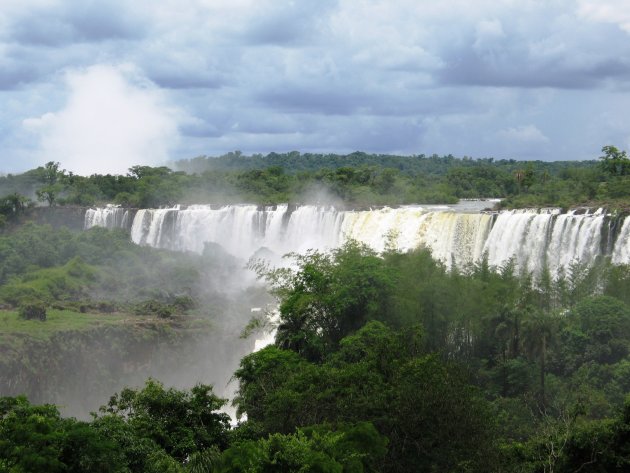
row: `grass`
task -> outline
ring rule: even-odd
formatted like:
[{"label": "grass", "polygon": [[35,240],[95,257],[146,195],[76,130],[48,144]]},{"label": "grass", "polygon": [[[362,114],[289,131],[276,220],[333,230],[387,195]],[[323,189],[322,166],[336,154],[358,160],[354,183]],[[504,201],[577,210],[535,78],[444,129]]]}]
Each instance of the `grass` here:
[{"label": "grass", "polygon": [[125,326],[132,330],[160,326],[167,328],[190,330],[207,330],[212,326],[209,320],[190,316],[166,318],[160,318],[156,316],[141,316],[122,313],[106,314],[100,314],[83,313],[67,310],[59,310],[49,309],[47,313],[47,320],[43,322],[36,320],[22,320],[15,311],[0,310],[0,347],[5,342],[12,340],[29,338],[43,341],[48,340],[55,334],[61,332],[84,331],[92,330],[108,326]]},{"label": "grass", "polygon": [[128,315],[120,314],[94,314],[82,313],[65,310],[47,310],[47,320],[43,322],[36,320],[24,320],[19,317],[16,311],[0,311],[0,340],[9,336],[26,336],[38,339],[45,340],[57,332],[64,331],[73,331],[88,330],[106,325],[113,325],[123,323],[130,317]]}]

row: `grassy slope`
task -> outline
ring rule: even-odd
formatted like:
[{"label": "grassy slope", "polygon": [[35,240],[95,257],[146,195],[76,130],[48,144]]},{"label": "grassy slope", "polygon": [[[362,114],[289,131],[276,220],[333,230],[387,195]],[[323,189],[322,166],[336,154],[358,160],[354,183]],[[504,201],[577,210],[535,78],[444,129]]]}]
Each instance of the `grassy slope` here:
[{"label": "grassy slope", "polygon": [[47,320],[43,322],[36,320],[22,320],[15,311],[0,310],[0,346],[10,345],[17,340],[27,338],[43,341],[48,340],[55,335],[62,332],[86,331],[95,330],[105,327],[126,327],[132,330],[138,330],[149,327],[154,328],[160,327],[184,330],[196,330],[210,327],[209,319],[202,319],[188,316],[184,317],[161,318],[154,316],[140,316],[121,313],[107,314],[97,314],[83,313],[66,310],[51,310],[47,310]]},{"label": "grassy slope", "polygon": [[34,320],[24,320],[19,317],[16,311],[0,311],[0,343],[8,337],[18,335],[25,335],[42,340],[48,339],[55,333],[61,331],[86,330],[105,325],[123,323],[127,317],[120,314],[107,315],[82,313],[64,310],[48,310],[47,315],[47,319],[45,322]]}]

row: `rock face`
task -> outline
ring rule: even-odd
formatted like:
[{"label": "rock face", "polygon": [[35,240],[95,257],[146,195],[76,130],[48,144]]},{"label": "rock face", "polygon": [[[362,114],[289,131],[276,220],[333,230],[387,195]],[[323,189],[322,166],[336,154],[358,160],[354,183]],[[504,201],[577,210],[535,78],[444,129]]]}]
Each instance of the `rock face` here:
[{"label": "rock face", "polygon": [[[108,401],[109,397],[124,387],[142,385],[149,376],[159,379],[169,386],[189,387],[200,382],[215,385],[215,393],[222,396],[230,395],[232,386],[228,382],[241,357],[252,351],[254,342],[239,339],[238,333],[227,333],[208,324],[139,319],[132,322],[126,322],[119,325],[104,325],[85,330],[60,330],[47,338],[37,337],[27,334],[0,334],[0,396],[27,395],[31,402],[57,404],[65,415],[86,418]],[[224,340],[233,340],[228,346]]]},{"label": "rock face", "polygon": [[46,207],[41,206],[28,209],[26,213],[20,217],[18,223],[23,224],[30,221],[39,224],[48,224],[56,228],[61,227],[66,227],[75,230],[81,230],[84,226],[85,214],[87,209],[83,207],[64,206]]}]

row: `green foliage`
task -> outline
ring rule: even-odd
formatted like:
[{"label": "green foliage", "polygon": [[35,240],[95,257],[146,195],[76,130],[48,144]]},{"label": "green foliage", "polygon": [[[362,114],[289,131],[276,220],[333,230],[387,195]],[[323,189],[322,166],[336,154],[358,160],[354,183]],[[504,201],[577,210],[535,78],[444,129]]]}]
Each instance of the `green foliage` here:
[{"label": "green foliage", "polygon": [[419,355],[419,337],[393,331],[381,323],[373,320],[353,335],[340,340],[339,350],[331,354],[325,363],[313,364],[292,351],[269,347],[244,358],[236,375],[240,383],[238,408],[248,414],[248,423],[259,424],[264,432],[291,433],[293,429],[321,423],[370,422],[389,439],[389,450],[382,471],[430,471],[432,467],[440,472],[466,465],[473,471],[483,471],[480,466],[491,457],[491,428],[485,419],[485,403],[455,367],[441,362],[435,357]]},{"label": "green foliage", "polygon": [[295,272],[284,270],[266,272],[263,266],[261,273],[272,284],[274,293],[281,298],[280,311],[281,320],[278,327],[277,338],[279,346],[294,350],[314,360],[323,358],[326,353],[334,349],[342,338],[360,327],[368,320],[381,319],[387,315],[389,297],[395,281],[384,261],[365,245],[351,241],[329,254],[314,252],[294,256],[300,268]]},{"label": "green foliage", "polygon": [[562,473],[579,472],[595,473],[624,472],[630,468],[629,429],[628,402],[613,419],[591,421],[584,419],[579,409],[563,412],[556,417],[546,416],[542,419],[540,428],[537,434],[524,444],[513,444],[506,452],[511,461],[504,467],[510,471],[539,472],[553,471]]},{"label": "green foliage", "polygon": [[317,426],[297,431],[297,433],[288,435],[274,434],[265,439],[240,443],[227,449],[218,459],[217,466],[213,471],[220,473],[249,473],[274,471],[283,472],[307,472],[338,473],[347,472],[358,473],[379,471],[376,467],[385,453],[387,440],[379,434],[370,423],[361,423],[332,430],[326,426]]},{"label": "green foliage", "polygon": [[30,302],[28,303],[24,303],[20,305],[18,313],[21,318],[27,320],[35,320],[46,321],[46,306],[42,303]]},{"label": "green foliage", "polygon": [[568,162],[553,162],[458,158],[451,156],[395,156],[357,152],[346,155],[300,153],[296,151],[248,156],[236,151],[220,157],[200,157],[175,163],[178,172],[165,167],[133,166],[125,176],[102,175],[78,176],[60,169],[59,164],[52,162],[23,174],[0,177],[0,194],[37,195],[38,199],[51,205],[65,204],[94,205],[100,202],[112,202],[131,207],[151,207],[168,206],[178,203],[230,203],[246,201],[266,205],[288,202],[344,205],[353,207],[418,203],[455,203],[460,198],[503,197],[502,207],[553,206],[566,207],[587,203],[605,203],[625,207],[622,200],[629,195],[627,178],[630,168],[626,154],[613,146],[605,146],[600,161]]},{"label": "green foliage", "polygon": [[14,221],[28,209],[33,203],[26,197],[16,192],[0,197],[0,215],[6,220]]},{"label": "green foliage", "polygon": [[63,189],[61,184],[56,183],[56,184],[47,185],[42,187],[36,191],[37,197],[39,201],[46,202],[49,206],[53,206],[57,204],[58,195]]},{"label": "green foliage", "polygon": [[[0,398],[0,472],[66,472],[87,473],[132,472],[136,473],[155,472],[211,471],[194,469],[193,465],[208,465],[208,461],[200,462],[200,458],[217,459],[220,449],[226,448],[226,435],[229,424],[227,414],[216,412],[225,402],[213,395],[209,386],[199,385],[188,391],[166,389],[158,382],[149,380],[142,390],[125,389],[101,409],[101,414],[90,423],[61,418],[56,407],[49,405],[33,406],[24,397]],[[187,469],[182,465],[189,460]]]},{"label": "green foliage", "polygon": [[50,405],[32,406],[24,397],[10,398],[0,398],[0,471],[15,472],[33,472],[37,471],[56,472],[96,472],[103,473],[124,471],[121,457],[114,443],[87,424],[70,419],[61,418],[56,407]]},{"label": "green foliage", "polygon": [[41,167],[35,170],[38,179],[43,185],[36,190],[36,194],[39,201],[46,202],[49,206],[53,206],[57,204],[59,195],[64,189],[62,182],[66,175],[66,171],[59,171],[59,162],[47,162],[43,168]]},{"label": "green foliage", "polygon": [[69,299],[80,300],[86,296],[86,289],[96,281],[97,273],[96,268],[86,265],[79,257],[75,257],[63,266],[32,271],[24,275],[21,279],[15,278],[0,288],[0,298],[13,305],[20,305],[29,304],[32,299],[49,302],[57,300]]},{"label": "green foliage", "polygon": [[214,446],[224,448],[227,443],[227,430],[229,426],[229,416],[218,411],[227,401],[214,396],[211,386],[199,384],[187,392],[171,388],[167,389],[157,381],[150,379],[141,390],[127,388],[112,397],[107,406],[101,407],[101,416],[117,416],[124,419],[135,435],[153,442],[165,451],[168,455],[181,462],[193,453]]},{"label": "green foliage", "polygon": [[218,462],[221,454],[218,448],[214,447],[210,447],[210,448],[194,453],[190,456],[187,462],[185,471],[192,473],[204,473],[214,471],[218,466]]},{"label": "green foliage", "polygon": [[130,241],[129,234],[121,230],[112,231],[102,228],[94,228],[87,231],[74,233],[64,229],[58,230],[45,226],[26,224],[11,233],[0,236],[0,302],[13,307],[34,300],[78,310],[82,307],[91,310],[106,312],[123,309],[142,314],[154,314],[165,317],[194,310],[202,299],[215,296],[207,287],[208,283],[239,267],[239,263],[219,252],[201,257],[139,246]]},{"label": "green foliage", "polygon": [[510,174],[503,171],[500,168],[488,164],[476,167],[454,167],[448,170],[446,178],[449,184],[455,189],[457,197],[462,198],[495,197],[503,197],[514,192],[516,187],[514,180]]},{"label": "green foliage", "polygon": [[2,461],[2,466],[5,471],[16,471],[20,472],[37,471],[47,471],[54,472],[63,471],[64,464],[59,459],[63,444],[63,434],[60,430],[61,419],[57,410],[54,406],[31,406],[25,398],[0,398],[0,414],[2,415],[0,423],[0,457]]},{"label": "green foliage", "polygon": [[[30,406],[24,399],[6,398],[0,423],[0,471],[34,471],[33,463],[46,465],[47,471],[336,471],[347,472],[466,471],[625,471],[630,457],[627,451],[629,408],[616,415],[630,389],[630,321],[628,268],[600,264],[590,269],[575,265],[553,279],[548,273],[535,282],[529,274],[516,274],[512,264],[492,269],[485,259],[463,271],[449,270],[432,259],[429,251],[421,249],[403,254],[391,250],[379,255],[353,241],[335,251],[297,256],[295,270],[257,268],[269,280],[280,303],[280,325],[276,344],[244,357],[235,375],[239,384],[235,405],[248,419],[230,431],[228,416],[218,411],[225,403],[203,385],[182,392],[150,379],[143,388],[122,390],[88,424],[61,418],[53,407]],[[57,303],[65,297],[78,297],[94,281],[93,290],[110,280],[111,291],[121,291],[110,275],[125,282],[144,274],[149,288],[155,268],[180,262],[172,288],[192,284],[205,263],[221,261],[221,253],[213,246],[194,259],[131,245],[126,234],[99,229],[77,235],[29,225],[15,232],[22,238],[1,237],[5,250],[50,265],[39,269],[29,262],[5,260],[13,272],[0,290],[2,297],[34,296]],[[46,324],[5,314],[1,323],[45,341],[62,319],[79,331],[88,323],[86,314],[61,315],[52,309]],[[169,298],[142,297],[136,300],[136,309],[158,315],[161,310],[192,310],[197,301],[188,292]],[[53,243],[48,253],[27,250],[22,241]]]},{"label": "green foliage", "polygon": [[564,323],[557,336],[558,343],[551,355],[551,372],[567,378],[577,396],[596,397],[600,396],[607,400],[598,403],[604,405],[598,408],[594,399],[590,401],[594,414],[599,415],[609,414],[611,403],[619,403],[629,391],[630,385],[624,381],[627,371],[628,355],[630,351],[630,312],[627,305],[617,299],[607,296],[599,296],[582,300],[568,313]]},{"label": "green foliage", "polygon": [[134,308],[134,313],[138,315],[149,315],[154,314],[160,316],[158,317],[167,318],[173,315],[174,307],[155,300],[150,300],[137,304]]},{"label": "green foliage", "polygon": [[[423,248],[404,254],[389,250],[380,255],[353,241],[329,253],[312,252],[295,258],[295,270],[258,268],[271,284],[281,307],[277,344],[244,357],[235,376],[239,383],[236,407],[248,419],[230,432],[227,416],[217,411],[225,404],[204,385],[183,392],[150,380],[143,388],[122,390],[89,424],[62,418],[53,406],[32,406],[23,398],[0,399],[0,471],[357,471],[530,471],[626,471],[629,466],[630,403],[621,408],[630,386],[630,269],[602,263],[591,269],[577,264],[555,277],[516,274],[513,264],[491,269],[486,259],[462,270],[449,270]],[[629,195],[627,153],[605,146],[600,165],[457,159],[453,157],[398,157],[355,153],[345,156],[300,155],[296,152],[247,157],[235,152],[211,162],[203,157],[187,163],[198,175],[137,165],[125,176],[73,176],[52,163],[22,175],[0,178],[5,199],[0,199],[0,215],[7,226],[21,217],[29,203],[12,186],[21,182],[51,204],[84,204],[114,199],[126,205],[148,206],[169,205],[201,196],[216,203],[244,197],[264,205],[285,201],[343,202],[353,206],[415,202],[449,202],[461,197],[506,196],[505,206],[548,205],[570,206],[578,202],[622,202]],[[211,245],[198,257],[133,246],[127,233],[95,229],[80,234],[27,224],[0,235],[0,302],[25,311],[33,301],[80,309],[124,310],[165,317],[204,306],[199,283],[210,263],[227,274],[236,264]],[[61,322],[78,330],[90,323],[83,314],[52,311],[46,323],[21,319],[14,313],[0,314],[3,324],[20,335],[29,331],[38,341],[50,336]]]},{"label": "green foliage", "polygon": [[610,145],[602,147],[602,153],[605,153],[600,158],[600,164],[604,171],[613,176],[622,176],[630,173],[630,160],[628,157],[626,152],[620,150],[614,146]]},{"label": "green foliage", "polygon": [[[384,471],[490,471],[497,451],[503,462],[511,463],[501,471],[542,471],[562,464],[562,448],[578,424],[611,415],[628,391],[629,274],[627,268],[602,263],[589,268],[576,264],[554,278],[545,273],[535,283],[530,274],[516,274],[510,262],[502,268],[490,268],[485,259],[463,271],[447,270],[424,249],[402,254],[390,250],[379,256],[349,246],[328,254],[314,253],[297,259],[297,270],[260,271],[271,282],[280,301],[280,326],[276,345],[244,358],[236,375],[240,382],[237,408],[248,415],[248,432],[290,434],[294,429],[324,422],[370,421],[390,442]],[[491,408],[469,384],[467,376],[446,360],[458,360],[492,404]],[[505,449],[495,450],[490,436],[500,430]],[[490,408],[501,422],[500,429],[488,422]],[[475,438],[485,445],[457,442],[462,438]],[[418,431],[418,425],[431,425],[429,430]],[[397,330],[389,329],[375,321],[385,322]],[[343,323],[345,317],[359,324]],[[353,281],[365,281],[365,287]]]}]

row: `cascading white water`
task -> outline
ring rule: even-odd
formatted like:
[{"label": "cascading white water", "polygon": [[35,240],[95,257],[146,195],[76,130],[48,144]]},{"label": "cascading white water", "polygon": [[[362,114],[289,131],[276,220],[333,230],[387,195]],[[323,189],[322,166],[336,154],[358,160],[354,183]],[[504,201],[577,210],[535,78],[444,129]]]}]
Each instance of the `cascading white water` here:
[{"label": "cascading white water", "polygon": [[485,243],[484,250],[488,255],[488,261],[491,266],[501,266],[513,259],[516,270],[525,270],[538,276],[545,267],[549,270],[552,276],[557,276],[561,269],[567,269],[574,263],[591,264],[601,253],[601,238],[605,215],[601,210],[591,213],[577,214],[573,211],[561,215],[557,209],[542,209],[538,211],[528,210],[515,210],[500,213]]},{"label": "cascading white water", "polygon": [[502,266],[512,259],[518,269],[524,269],[528,271],[537,271],[544,263],[548,231],[552,223],[553,214],[559,213],[555,210],[543,209],[539,213],[518,210],[503,212],[499,214],[485,243],[484,250],[488,256],[488,263],[492,266]]},{"label": "cascading white water", "polygon": [[417,207],[404,207],[396,209],[387,208],[376,210],[345,213],[341,230],[344,238],[350,238],[363,242],[378,251],[383,251],[387,243],[403,251],[423,246],[430,248],[434,257],[448,265],[454,262],[458,266],[463,266],[478,260],[482,253],[483,246],[492,224],[492,215],[480,213],[458,213],[448,210],[429,210]]},{"label": "cascading white water", "polygon": [[602,238],[602,229],[605,219],[604,213],[600,210],[592,214],[576,215],[574,211],[557,216],[553,230],[547,250],[546,263],[550,269],[552,276],[556,275],[561,268],[567,268],[574,263],[591,264],[602,252],[601,248]]},{"label": "cascading white water", "polygon": [[104,208],[88,209],[85,214],[84,221],[84,228],[87,229],[96,226],[106,227],[110,229],[117,228],[126,228],[128,224],[129,214],[128,210],[117,206],[109,205]]},{"label": "cascading white water", "polygon": [[[303,252],[309,249],[323,250],[338,247],[350,238],[365,243],[377,251],[382,251],[389,246],[403,250],[425,246],[431,250],[435,258],[447,264],[461,267],[478,261],[486,252],[490,266],[500,267],[512,259],[517,270],[525,270],[539,275],[546,266],[553,277],[576,262],[591,264],[602,252],[602,238],[607,217],[602,211],[577,213],[573,211],[563,214],[558,209],[516,210],[499,212],[493,225],[493,215],[489,213],[461,213],[447,207],[430,207],[410,206],[357,211],[342,211],[329,207],[304,205],[294,208],[284,205],[262,208],[252,205],[231,205],[215,208],[205,205],[196,205],[181,209],[145,209],[137,211],[131,227],[131,239],[139,244],[182,251],[202,252],[206,243],[216,243],[233,255],[246,259],[263,248],[279,256],[291,252]],[[121,209],[111,207],[86,211],[85,226],[122,226]],[[626,219],[615,243],[612,253],[614,263],[630,263],[630,220]]]},{"label": "cascading white water", "polygon": [[620,230],[612,254],[612,263],[617,264],[630,264],[630,217],[626,217]]},{"label": "cascading white water", "polygon": [[264,247],[280,254],[301,249],[331,247],[336,245],[335,237],[338,233],[335,212],[324,210],[309,206],[302,207],[291,213],[286,205],[261,209],[252,205],[232,205],[214,209],[208,206],[195,205],[182,210],[176,209],[160,209],[140,210],[134,220],[131,232],[132,240],[139,244],[185,251],[202,252],[206,242],[219,243],[228,252],[237,256],[245,257]]},{"label": "cascading white water", "polygon": [[183,209],[144,209],[137,212],[131,230],[132,240],[138,244],[183,251],[202,252],[206,243],[217,243],[232,255],[248,258],[263,247],[278,255],[312,249],[323,250],[337,247],[349,239],[360,241],[378,251],[383,251],[387,245],[403,250],[425,246],[431,249],[435,257],[447,264],[465,265],[474,262],[480,257],[492,223],[492,215],[483,213],[458,213],[446,207],[429,209],[416,206],[360,211],[339,211],[331,207],[311,206],[306,205],[291,209],[286,205],[261,209],[252,205],[232,205],[214,209],[209,206],[196,205]]}]

